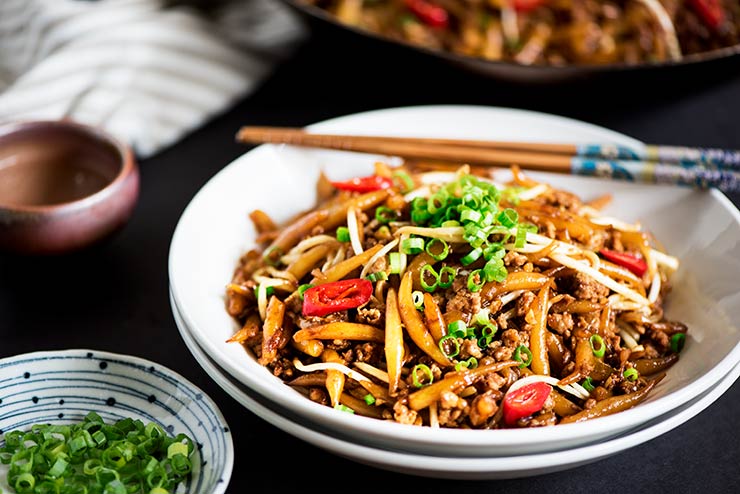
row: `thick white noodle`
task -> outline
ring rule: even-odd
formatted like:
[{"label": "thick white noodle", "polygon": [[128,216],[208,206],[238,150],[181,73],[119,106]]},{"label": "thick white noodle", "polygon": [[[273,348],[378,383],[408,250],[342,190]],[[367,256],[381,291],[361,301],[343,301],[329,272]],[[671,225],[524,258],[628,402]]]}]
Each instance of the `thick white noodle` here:
[{"label": "thick white noodle", "polygon": [[349,207],[347,211],[347,227],[349,232],[350,240],[355,255],[363,254],[363,249],[361,239],[360,241],[359,229],[356,212],[354,207]]},{"label": "thick white noodle", "polygon": [[342,364],[334,362],[324,362],[305,365],[297,359],[293,359],[294,366],[300,371],[305,372],[311,372],[323,370],[334,370],[339,371],[358,382],[365,381],[370,381],[370,379],[356,371]]},{"label": "thick white noodle", "polygon": [[369,270],[370,270],[377,260],[386,255],[391,250],[399,243],[399,239],[394,239],[382,248],[368,260],[366,264],[364,265],[359,278],[365,278]]},{"label": "thick white noodle", "polygon": [[389,381],[388,373],[382,370],[365,362],[358,362],[353,363],[356,367],[367,374],[372,376],[386,383],[390,382]]},{"label": "thick white noodle", "polygon": [[521,200],[529,200],[533,199],[543,193],[547,191],[550,187],[546,184],[539,184],[532,187],[518,194],[518,198]]},{"label": "thick white noodle", "polygon": [[588,399],[590,395],[583,387],[578,384],[560,385],[559,380],[551,376],[537,375],[532,375],[517,380],[508,389],[507,394],[525,385],[535,382],[545,382],[581,399]]}]

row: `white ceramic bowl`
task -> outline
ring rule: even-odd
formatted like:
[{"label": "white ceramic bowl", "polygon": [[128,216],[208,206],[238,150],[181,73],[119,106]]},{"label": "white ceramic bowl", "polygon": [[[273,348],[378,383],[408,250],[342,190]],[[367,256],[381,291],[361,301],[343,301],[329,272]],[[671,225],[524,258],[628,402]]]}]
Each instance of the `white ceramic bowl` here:
[{"label": "white ceramic bowl", "polygon": [[310,444],[351,460],[378,468],[408,474],[450,479],[479,480],[503,479],[527,477],[571,469],[601,460],[648,441],[683,424],[710,405],[732,386],[740,374],[740,365],[736,365],[729,373],[707,392],[668,413],[655,418],[635,429],[606,441],[561,451],[502,457],[472,457],[426,455],[372,447],[342,436],[334,431],[330,434],[325,432],[323,427],[310,423],[252,391],[221,369],[194,340],[189,329],[181,319],[177,306],[171,300],[175,320],[184,342],[201,366],[223,390],[248,409],[272,425]]},{"label": "white ceramic bowl", "polygon": [[[0,359],[0,431],[7,432],[40,423],[62,424],[79,422],[91,411],[96,412],[107,422],[129,417],[147,422],[156,422],[172,434],[185,433],[199,446],[193,457],[193,470],[188,482],[180,484],[176,492],[180,494],[223,494],[226,490],[233,467],[233,443],[229,428],[216,404],[202,391],[182,376],[156,363],[136,357],[86,349],[38,352]],[[6,466],[0,464],[0,487],[3,492],[12,492],[5,482]]]},{"label": "white ceramic bowl", "polygon": [[[258,146],[224,168],[197,193],[180,218],[170,246],[169,271],[171,289],[182,316],[196,340],[220,366],[245,385],[295,413],[370,445],[441,455],[507,455],[554,451],[601,440],[635,427],[683,405],[720,381],[740,360],[740,331],[734,321],[740,320],[740,301],[736,283],[740,276],[740,214],[726,197],[717,191],[703,192],[678,187],[646,185],[581,177],[533,173],[535,177],[590,199],[605,193],[614,194],[607,213],[628,221],[641,221],[681,262],[667,306],[667,317],[685,322],[691,330],[680,360],[646,402],[630,410],[588,422],[525,430],[458,430],[415,427],[338,412],[312,402],[277,379],[240,346],[226,343],[237,327],[224,309],[224,287],[230,280],[239,256],[254,244],[254,232],[247,215],[253,209],[262,208],[279,222],[314,204],[314,184],[321,170],[337,179],[371,173],[376,156],[279,146]],[[417,135],[512,140],[604,142],[638,145],[632,138],[581,122],[544,114],[502,108],[435,106],[383,110],[336,119],[311,127],[316,130],[339,133]]]}]

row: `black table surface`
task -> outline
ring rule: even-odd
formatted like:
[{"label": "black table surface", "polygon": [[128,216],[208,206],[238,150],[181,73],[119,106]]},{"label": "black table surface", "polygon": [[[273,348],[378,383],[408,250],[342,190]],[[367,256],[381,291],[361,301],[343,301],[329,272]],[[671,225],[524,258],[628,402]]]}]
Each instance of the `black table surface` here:
[{"label": "black table surface", "polygon": [[[169,306],[167,264],[170,239],[182,211],[199,188],[219,170],[248,149],[234,141],[235,131],[244,124],[301,126],[332,117],[373,109],[428,104],[469,104],[521,108],[557,114],[597,124],[651,143],[740,148],[740,71],[737,62],[687,72],[653,73],[553,84],[525,84],[493,80],[426,58],[338,34],[313,35],[255,91],[229,109],[158,155],[141,161],[141,196],[130,222],[110,240],[79,253],[43,258],[0,255],[0,357],[49,349],[88,348],[138,355],[170,367],[201,387],[218,403],[233,432],[236,459],[228,493],[265,492],[467,492],[740,492],[740,384],[736,383],[706,410],[669,432],[626,451],[576,469],[520,479],[476,481],[425,478],[369,467],[324,451],[278,429],[239,404],[206,374],[182,342]],[[730,196],[738,206],[740,195]]]}]

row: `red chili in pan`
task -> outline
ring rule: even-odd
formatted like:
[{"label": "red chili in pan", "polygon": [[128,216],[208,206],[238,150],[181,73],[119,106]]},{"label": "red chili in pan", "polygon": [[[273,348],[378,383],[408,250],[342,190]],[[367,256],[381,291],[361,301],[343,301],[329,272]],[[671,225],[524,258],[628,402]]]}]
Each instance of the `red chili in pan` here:
[{"label": "red chili in pan", "polygon": [[389,188],[393,186],[393,182],[391,178],[378,176],[379,175],[372,175],[370,176],[353,178],[346,181],[336,181],[330,183],[337,189],[362,193]]},{"label": "red chili in pan", "polygon": [[502,405],[502,409],[504,421],[507,425],[515,425],[518,420],[522,418],[527,417],[541,410],[550,394],[552,390],[551,386],[544,382],[539,381],[524,385],[514,391],[508,392],[504,398]]},{"label": "red chili in pan", "polygon": [[639,277],[643,276],[647,269],[647,265],[645,260],[632,254],[628,253],[619,252],[607,249],[601,249],[599,252],[604,258],[616,264],[628,269],[633,273]]},{"label": "red chili in pan", "polygon": [[371,297],[373,290],[373,285],[369,280],[357,278],[338,281],[315,286],[305,290],[302,310],[304,316],[323,316],[339,311],[356,308],[366,303]]}]

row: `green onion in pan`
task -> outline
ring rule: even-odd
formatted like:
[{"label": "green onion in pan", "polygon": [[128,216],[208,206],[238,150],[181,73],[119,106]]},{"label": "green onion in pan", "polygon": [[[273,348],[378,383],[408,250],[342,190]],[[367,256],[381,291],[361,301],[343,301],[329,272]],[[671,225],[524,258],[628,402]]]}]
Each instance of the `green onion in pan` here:
[{"label": "green onion in pan", "polygon": [[157,494],[173,492],[192,470],[191,457],[195,443],[185,434],[169,437],[158,424],[125,418],[109,424],[94,412],[90,412],[80,423],[65,425],[37,424],[25,431],[17,430],[4,434],[5,443],[0,449],[0,462],[8,465],[8,481],[18,494],[69,493],[133,494],[142,492]]},{"label": "green onion in pan", "polygon": [[339,242],[348,242],[350,241],[350,237],[349,230],[346,226],[341,226],[336,229],[336,237]]},{"label": "green onion in pan", "polygon": [[392,174],[394,181],[404,194],[414,189],[414,183],[412,179],[409,174],[403,171],[397,171]]},{"label": "green onion in pan", "polygon": [[472,356],[466,360],[462,361],[455,364],[455,371],[459,372],[465,369],[474,369],[478,367],[478,362],[476,358]]},{"label": "green onion in pan", "polygon": [[297,290],[301,299],[302,301],[304,296],[305,291],[314,286],[311,284],[303,284],[299,286]]},{"label": "green onion in pan", "polygon": [[590,393],[595,389],[592,378],[589,375],[581,384],[581,385],[584,389]]},{"label": "green onion in pan", "polygon": [[374,396],[371,394],[369,393],[364,396],[364,400],[366,404],[371,406],[375,404],[376,400]]},{"label": "green onion in pan", "polygon": [[[515,350],[513,357],[515,361],[521,362],[520,368],[529,366],[531,364],[533,357],[531,350],[527,347],[523,345],[519,345]],[[526,356],[527,360],[522,360],[522,353]]]},{"label": "green onion in pan", "polygon": [[410,238],[407,238],[402,241],[400,249],[403,253],[412,255],[421,253],[424,249],[424,239],[420,237],[414,237]]},{"label": "green onion in pan", "polygon": [[[439,274],[435,271],[433,266],[429,264],[425,264],[420,271],[420,283],[423,289],[428,292],[432,292],[435,291],[439,284]],[[429,283],[428,279],[430,277],[433,279],[433,283]]]},{"label": "green onion in pan", "polygon": [[337,410],[348,413],[353,414],[356,412],[351,408],[345,405],[341,404],[337,404],[334,408]]},{"label": "green onion in pan", "polygon": [[685,333],[675,333],[670,340],[670,346],[671,350],[675,353],[680,353],[684,346],[685,345],[686,335]]},{"label": "green onion in pan", "polygon": [[[423,364],[418,364],[413,367],[412,371],[412,375],[413,385],[418,388],[422,387],[426,384],[431,384],[433,381],[433,375],[431,369],[427,365]],[[424,377],[427,382],[422,382],[419,378],[418,372],[420,371],[423,373]]]},{"label": "green onion in pan", "polygon": [[[450,334],[448,334],[439,340],[438,345],[443,354],[450,358],[454,357],[458,355],[460,351],[460,345],[456,337]],[[453,346],[450,349],[450,343]]]},{"label": "green onion in pan", "polygon": [[453,268],[449,266],[443,266],[439,272],[438,281],[438,287],[445,289],[451,287],[457,274],[457,269]]},{"label": "green onion in pan", "polygon": [[630,381],[635,381],[639,378],[639,374],[637,370],[634,368],[627,368],[623,373],[624,378]]},{"label": "green onion in pan", "polygon": [[468,266],[480,258],[483,253],[483,251],[480,247],[472,249],[469,253],[462,257],[460,261],[464,266]]},{"label": "green onion in pan", "polygon": [[422,310],[424,306],[424,297],[422,292],[418,290],[416,290],[412,292],[412,298],[414,305],[417,310]]},{"label": "green onion in pan", "polygon": [[484,285],[486,281],[481,269],[477,269],[470,272],[467,279],[467,287],[470,292],[476,292],[480,290]]},{"label": "green onion in pan", "polygon": [[366,277],[369,281],[373,283],[379,281],[384,281],[388,279],[388,276],[386,272],[382,271],[378,271],[367,275],[367,277]]},{"label": "green onion in pan", "polygon": [[442,261],[448,256],[449,252],[449,246],[447,242],[441,239],[436,238],[432,238],[426,243],[425,251],[436,261]]},{"label": "green onion in pan", "polygon": [[447,328],[448,334],[456,337],[460,337],[464,338],[467,333],[467,327],[464,321],[457,320],[449,323]]},{"label": "green onion in pan", "polygon": [[483,325],[480,330],[480,336],[478,339],[478,346],[481,348],[486,348],[492,341],[494,336],[497,331],[497,326],[490,322]]},{"label": "green onion in pan", "polygon": [[381,206],[376,209],[375,215],[375,219],[381,224],[386,224],[398,218],[398,216],[396,211],[392,209],[385,206]]},{"label": "green onion in pan", "polygon": [[517,224],[518,220],[518,213],[512,209],[508,208],[499,212],[496,219],[500,224],[508,228],[512,228]]},{"label": "green onion in pan", "polygon": [[397,252],[391,252],[389,255],[390,270],[391,274],[400,274],[402,262],[401,253]]},{"label": "green onion in pan", "polygon": [[604,356],[606,348],[604,341],[600,335],[594,334],[589,339],[589,343],[591,347],[594,356],[600,358]]}]

